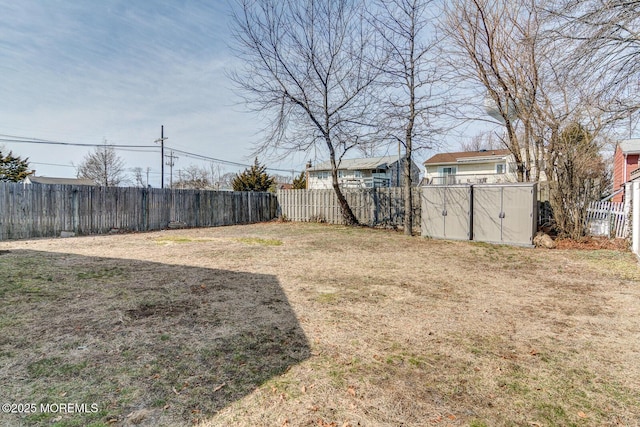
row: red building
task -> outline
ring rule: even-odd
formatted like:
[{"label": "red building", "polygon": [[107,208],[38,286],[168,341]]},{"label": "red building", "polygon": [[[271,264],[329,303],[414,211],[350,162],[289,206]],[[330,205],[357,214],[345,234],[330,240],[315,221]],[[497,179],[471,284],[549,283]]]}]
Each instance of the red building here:
[{"label": "red building", "polygon": [[[632,172],[636,170],[640,167],[639,163],[640,155],[640,139],[627,139],[629,140],[624,140],[617,144],[614,156],[613,177],[613,188],[614,192],[623,189],[626,182],[630,180]],[[621,202],[624,198],[624,190],[612,197],[612,202]]]}]

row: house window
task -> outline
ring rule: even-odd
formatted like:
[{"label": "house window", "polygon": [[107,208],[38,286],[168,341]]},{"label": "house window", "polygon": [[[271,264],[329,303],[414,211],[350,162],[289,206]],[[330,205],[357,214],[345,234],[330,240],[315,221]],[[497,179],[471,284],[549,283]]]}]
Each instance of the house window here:
[{"label": "house window", "polygon": [[360,170],[356,170],[354,173],[355,178],[362,178],[363,176],[362,171]]},{"label": "house window", "polygon": [[316,177],[319,179],[328,179],[329,176],[328,171],[321,171],[316,173]]},{"label": "house window", "polygon": [[338,176],[339,178],[343,178],[347,175],[346,174],[344,170],[339,170],[338,172]]},{"label": "house window", "polygon": [[457,168],[455,167],[442,167],[441,171],[441,175],[445,176],[448,175],[455,175],[457,171]]},{"label": "house window", "polygon": [[506,171],[506,165],[504,164],[497,164],[496,167],[496,174],[504,174]]}]

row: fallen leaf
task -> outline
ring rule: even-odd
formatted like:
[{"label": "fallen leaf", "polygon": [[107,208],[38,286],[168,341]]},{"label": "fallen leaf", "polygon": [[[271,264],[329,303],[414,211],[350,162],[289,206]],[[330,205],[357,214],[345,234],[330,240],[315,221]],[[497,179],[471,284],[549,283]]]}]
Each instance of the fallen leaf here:
[{"label": "fallen leaf", "polygon": [[306,393],[307,389],[306,390],[306,386],[302,386],[301,389],[302,393]]},{"label": "fallen leaf", "polygon": [[213,392],[216,392],[223,388],[226,384],[227,383],[222,383],[222,384],[218,386],[213,389]]},{"label": "fallen leaf", "polygon": [[448,417],[450,420],[455,420],[456,418],[456,416],[452,414],[449,414]]},{"label": "fallen leaf", "polygon": [[348,387],[347,391],[350,395],[354,397],[356,396],[356,392],[354,387],[350,386],[351,387]]},{"label": "fallen leaf", "polygon": [[579,411],[577,415],[579,416],[577,417],[583,418],[587,418],[587,416],[584,412],[580,411]]}]

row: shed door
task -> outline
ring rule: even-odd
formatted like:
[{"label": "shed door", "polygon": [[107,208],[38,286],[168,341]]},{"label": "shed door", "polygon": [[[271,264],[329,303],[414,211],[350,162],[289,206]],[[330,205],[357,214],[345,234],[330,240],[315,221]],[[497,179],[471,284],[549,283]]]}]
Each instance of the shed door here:
[{"label": "shed door", "polygon": [[445,233],[444,229],[445,219],[443,215],[444,207],[444,187],[425,187],[423,190],[423,196],[421,218],[421,225],[422,235],[426,237],[437,238],[445,238]]},{"label": "shed door", "polygon": [[466,240],[470,239],[470,210],[471,190],[471,186],[436,186],[432,187],[424,187],[423,192],[422,215],[422,235],[428,237],[445,239]]},{"label": "shed door", "polygon": [[470,239],[470,201],[471,187],[444,187],[444,237],[448,239],[462,240],[466,240]]},{"label": "shed door", "polygon": [[502,198],[503,192],[501,186],[475,186],[473,200],[473,240],[489,242],[501,242],[502,240]]},{"label": "shed door", "polygon": [[528,245],[532,244],[535,222],[534,208],[535,204],[534,197],[535,186],[512,186],[504,188],[503,197],[503,207],[504,217],[502,223],[502,242]]}]

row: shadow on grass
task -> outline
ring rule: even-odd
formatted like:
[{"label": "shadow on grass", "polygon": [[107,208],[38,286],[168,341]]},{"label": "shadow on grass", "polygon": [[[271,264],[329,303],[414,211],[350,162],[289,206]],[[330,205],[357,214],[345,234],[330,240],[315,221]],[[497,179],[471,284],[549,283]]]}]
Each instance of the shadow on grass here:
[{"label": "shadow on grass", "polygon": [[60,426],[113,425],[187,425],[212,415],[230,403],[250,393],[267,380],[283,373],[290,367],[309,357],[309,344],[275,276],[138,261],[19,250],[0,256],[0,384],[0,402],[36,405],[30,413],[0,414],[0,425],[56,425]]}]

